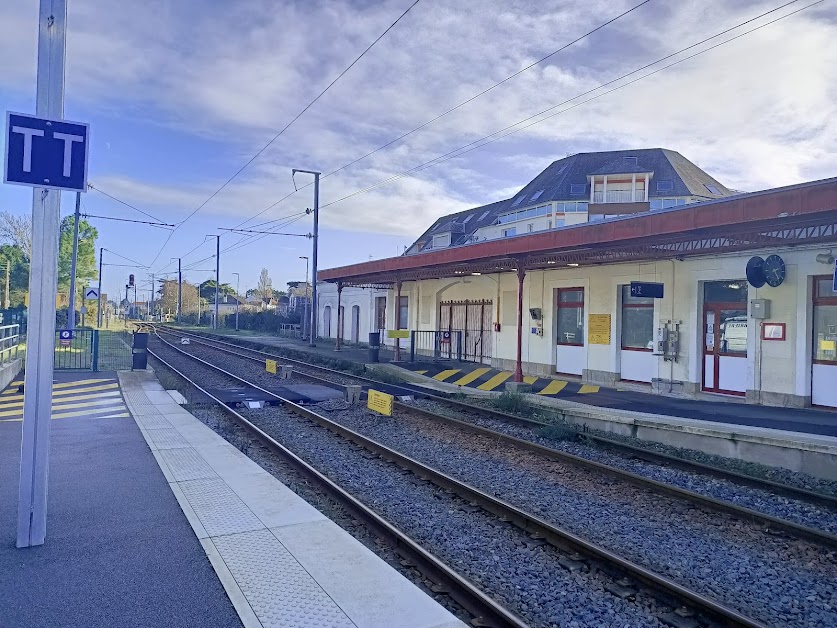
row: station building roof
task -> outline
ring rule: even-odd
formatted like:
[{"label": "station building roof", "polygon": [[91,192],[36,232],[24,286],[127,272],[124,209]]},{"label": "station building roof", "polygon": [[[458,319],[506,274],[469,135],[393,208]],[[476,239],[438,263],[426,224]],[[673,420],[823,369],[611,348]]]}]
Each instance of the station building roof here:
[{"label": "station building roof", "polygon": [[429,252],[371,261],[319,271],[317,280],[357,286],[388,286],[395,282],[459,276],[474,273],[512,272],[518,269],[553,269],[570,264],[586,265],[679,258],[802,244],[837,243],[837,178],[832,178],[645,213],[437,250]]}]

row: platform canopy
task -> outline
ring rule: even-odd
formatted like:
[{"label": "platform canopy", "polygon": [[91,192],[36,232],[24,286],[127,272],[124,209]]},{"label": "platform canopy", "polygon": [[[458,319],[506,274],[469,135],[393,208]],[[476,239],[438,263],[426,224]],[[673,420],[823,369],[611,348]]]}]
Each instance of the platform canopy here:
[{"label": "platform canopy", "polygon": [[319,271],[318,280],[350,286],[388,286],[397,282],[450,277],[479,273],[494,273],[557,268],[570,264],[580,266],[683,258],[768,248],[818,244],[837,244],[837,178],[833,178],[657,211],[487,241],[429,252],[383,259]]}]

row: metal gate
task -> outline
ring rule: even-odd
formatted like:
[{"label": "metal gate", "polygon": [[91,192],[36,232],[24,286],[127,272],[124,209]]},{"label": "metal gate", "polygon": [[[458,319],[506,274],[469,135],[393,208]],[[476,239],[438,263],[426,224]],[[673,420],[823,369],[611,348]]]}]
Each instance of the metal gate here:
[{"label": "metal gate", "polygon": [[439,331],[462,332],[462,360],[489,363],[491,362],[493,341],[492,334],[492,300],[471,301],[470,300],[441,302],[439,308]]},{"label": "metal gate", "polygon": [[73,340],[61,342],[60,332],[56,332],[54,355],[54,370],[78,370],[97,371],[129,370],[132,365],[131,334],[126,331],[122,332],[105,330],[78,329],[73,332]]}]

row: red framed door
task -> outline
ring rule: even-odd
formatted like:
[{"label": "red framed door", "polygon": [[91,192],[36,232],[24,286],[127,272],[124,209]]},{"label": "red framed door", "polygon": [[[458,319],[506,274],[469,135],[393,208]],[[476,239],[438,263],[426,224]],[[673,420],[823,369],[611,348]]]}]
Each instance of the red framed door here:
[{"label": "red framed door", "polygon": [[747,363],[748,319],[746,302],[727,302],[723,303],[705,303],[703,313],[703,366],[702,389],[708,392],[744,396],[746,391],[747,381]]}]

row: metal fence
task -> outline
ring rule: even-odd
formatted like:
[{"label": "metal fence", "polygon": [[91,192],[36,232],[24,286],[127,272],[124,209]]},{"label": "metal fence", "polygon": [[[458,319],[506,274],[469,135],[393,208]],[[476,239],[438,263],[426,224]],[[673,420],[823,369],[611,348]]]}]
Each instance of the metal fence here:
[{"label": "metal fence", "polygon": [[54,370],[88,370],[92,372],[130,369],[132,364],[132,357],[130,333],[117,331],[84,329],[78,329],[73,331],[73,338],[69,340],[62,340],[60,331],[56,332],[54,356]]},{"label": "metal fence", "polygon": [[12,361],[18,357],[18,351],[21,344],[20,325],[18,324],[0,326],[0,366],[8,362]]},{"label": "metal fence", "polygon": [[441,302],[439,308],[438,329],[452,333],[459,332],[463,333],[463,344],[462,359],[469,361],[491,363],[493,343],[493,325],[492,321],[493,307],[491,300],[466,300]]},{"label": "metal fence", "polygon": [[462,361],[463,357],[463,333],[459,331],[412,331],[410,338],[410,361],[414,363],[417,359],[450,360]]}]

